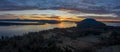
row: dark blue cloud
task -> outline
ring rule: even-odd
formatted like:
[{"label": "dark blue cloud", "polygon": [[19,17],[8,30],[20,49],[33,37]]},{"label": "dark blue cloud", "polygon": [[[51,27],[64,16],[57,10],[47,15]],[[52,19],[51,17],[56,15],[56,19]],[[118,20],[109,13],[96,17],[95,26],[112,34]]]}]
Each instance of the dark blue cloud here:
[{"label": "dark blue cloud", "polygon": [[79,10],[91,12],[93,11],[96,12],[110,12],[119,13],[120,10],[117,9],[120,9],[120,3],[119,5],[120,0],[1,0],[0,3],[0,10],[6,10],[10,9],[8,10],[15,9],[58,9],[63,8],[70,9]]}]

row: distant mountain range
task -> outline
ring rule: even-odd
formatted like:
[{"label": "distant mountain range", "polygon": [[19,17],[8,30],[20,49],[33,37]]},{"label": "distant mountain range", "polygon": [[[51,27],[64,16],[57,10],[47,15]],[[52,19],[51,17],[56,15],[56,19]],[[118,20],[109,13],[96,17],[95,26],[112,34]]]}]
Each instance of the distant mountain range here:
[{"label": "distant mountain range", "polygon": [[85,11],[83,10],[87,11],[92,12],[93,10],[97,12],[104,12],[111,13],[115,13],[119,14],[120,12],[120,6],[119,2],[120,4],[120,0],[1,0],[0,3],[0,10],[16,10],[20,9],[18,10],[23,9],[59,9],[63,8],[68,9],[80,10]]},{"label": "distant mountain range", "polygon": [[11,19],[7,20],[0,20],[0,25],[39,25],[47,23],[51,24],[55,24],[60,23],[60,21],[52,20],[22,20],[14,19]]}]

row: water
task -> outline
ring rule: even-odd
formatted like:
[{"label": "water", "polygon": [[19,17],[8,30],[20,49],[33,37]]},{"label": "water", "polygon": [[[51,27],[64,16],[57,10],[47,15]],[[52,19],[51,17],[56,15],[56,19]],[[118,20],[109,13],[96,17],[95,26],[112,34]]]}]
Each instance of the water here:
[{"label": "water", "polygon": [[120,22],[113,22],[111,23],[109,22],[104,23],[109,26],[120,26]]},{"label": "water", "polygon": [[32,32],[36,32],[46,30],[57,28],[67,28],[76,26],[76,24],[71,22],[60,22],[62,23],[55,24],[51,24],[37,25],[20,25],[6,26],[0,26],[0,36],[8,36],[19,35],[23,35],[25,33]]},{"label": "water", "polygon": [[[65,28],[74,27],[77,25],[75,23],[69,22],[60,22],[62,23],[55,24],[51,24],[37,25],[20,25],[6,26],[0,26],[0,36],[8,36],[19,35],[23,35],[25,33],[32,32],[36,32],[46,30],[57,28]],[[110,26],[120,26],[120,23],[104,23]]]}]

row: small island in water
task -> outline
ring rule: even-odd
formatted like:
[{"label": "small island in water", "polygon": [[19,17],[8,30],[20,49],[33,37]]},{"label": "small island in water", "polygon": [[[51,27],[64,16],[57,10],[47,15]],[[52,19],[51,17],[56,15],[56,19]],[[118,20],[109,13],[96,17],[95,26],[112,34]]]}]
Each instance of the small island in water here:
[{"label": "small island in water", "polygon": [[25,34],[22,36],[6,37],[2,36],[0,40],[0,52],[120,52],[120,34],[119,30],[120,32],[120,28],[119,26],[113,27],[115,26],[108,26],[101,22],[97,21],[93,19],[84,19],[83,21],[77,22],[77,27],[65,28],[57,28],[49,30],[46,30],[38,32],[32,32]]}]

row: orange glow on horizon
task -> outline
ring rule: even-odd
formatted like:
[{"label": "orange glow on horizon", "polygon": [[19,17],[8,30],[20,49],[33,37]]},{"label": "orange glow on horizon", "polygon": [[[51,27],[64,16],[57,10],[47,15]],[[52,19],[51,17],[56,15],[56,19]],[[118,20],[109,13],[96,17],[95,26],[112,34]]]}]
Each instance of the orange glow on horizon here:
[{"label": "orange glow on horizon", "polygon": [[[19,18],[25,20],[23,19],[34,20],[52,20],[65,21],[75,21],[75,22],[83,20],[85,18],[78,18],[66,16],[62,16],[54,17],[42,16],[31,16],[25,15],[27,16],[19,16]],[[69,17],[69,18],[68,19],[68,17]]]},{"label": "orange glow on horizon", "polygon": [[[75,17],[63,16],[54,17],[53,15],[53,17],[45,16],[35,16],[26,15],[22,16],[19,16],[18,15],[19,19],[23,19],[24,21],[24,19],[31,20],[51,20],[64,21],[71,21],[78,22],[84,20],[86,18],[80,17]],[[120,19],[108,19],[100,18],[96,18],[97,21],[106,22],[120,22]]]},{"label": "orange glow on horizon", "polygon": [[[43,15],[45,16],[41,15],[18,15],[20,16],[15,16],[15,19],[28,20],[51,20],[64,21],[69,21],[78,22],[83,20],[87,18],[82,17],[70,16],[49,16],[45,15],[47,16]],[[100,18],[93,18],[96,19],[97,21],[106,22],[120,22],[120,18],[102,18],[98,17]]]},{"label": "orange glow on horizon", "polygon": [[60,21],[63,21],[65,19],[61,18],[60,17]]}]

